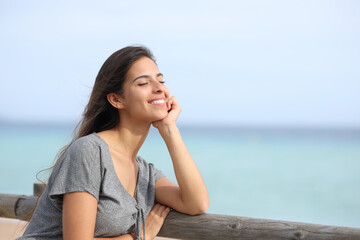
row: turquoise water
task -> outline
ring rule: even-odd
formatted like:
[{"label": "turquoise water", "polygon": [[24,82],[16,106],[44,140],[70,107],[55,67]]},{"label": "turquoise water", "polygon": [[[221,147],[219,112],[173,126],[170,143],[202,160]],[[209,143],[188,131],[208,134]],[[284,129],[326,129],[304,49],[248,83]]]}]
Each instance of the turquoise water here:
[{"label": "turquoise water", "polygon": [[[211,204],[208,212],[213,213],[324,224],[354,227],[360,227],[360,130],[272,129],[249,129],[241,128],[191,127],[181,127],[183,139],[202,173],[209,191]],[[35,176],[38,171],[51,166],[58,150],[70,140],[72,130],[71,126],[5,125],[0,123],[0,193],[32,194],[32,184],[36,180]],[[165,145],[157,132],[152,130],[139,154],[160,168],[171,180],[175,181],[170,158]]]}]

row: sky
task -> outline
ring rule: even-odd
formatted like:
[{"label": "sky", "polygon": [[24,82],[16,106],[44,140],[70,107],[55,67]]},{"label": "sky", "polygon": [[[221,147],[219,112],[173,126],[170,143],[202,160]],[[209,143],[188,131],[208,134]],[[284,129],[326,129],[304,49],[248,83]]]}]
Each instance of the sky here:
[{"label": "sky", "polygon": [[294,126],[360,128],[360,1],[339,0],[335,1],[304,0],[300,1],[258,0],[241,1],[237,0],[207,1],[92,1],[38,1],[6,1],[0,0],[0,120],[15,122],[47,122],[58,123],[78,121],[87,102],[96,76],[105,59],[118,49],[129,45],[140,44],[149,47],[155,55],[160,70],[172,95],[176,96],[182,109],[178,122],[182,124],[211,125]]}]

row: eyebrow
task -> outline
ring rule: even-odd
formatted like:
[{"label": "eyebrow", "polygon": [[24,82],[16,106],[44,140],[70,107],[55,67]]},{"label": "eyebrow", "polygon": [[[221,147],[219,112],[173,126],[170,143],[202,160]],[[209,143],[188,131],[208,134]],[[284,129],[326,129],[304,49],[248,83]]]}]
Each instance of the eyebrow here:
[{"label": "eyebrow", "polygon": [[[134,82],[139,79],[142,78],[150,78],[150,75],[141,75],[137,77],[132,81]],[[163,76],[163,74],[161,73],[159,73],[155,76],[158,77]]]}]

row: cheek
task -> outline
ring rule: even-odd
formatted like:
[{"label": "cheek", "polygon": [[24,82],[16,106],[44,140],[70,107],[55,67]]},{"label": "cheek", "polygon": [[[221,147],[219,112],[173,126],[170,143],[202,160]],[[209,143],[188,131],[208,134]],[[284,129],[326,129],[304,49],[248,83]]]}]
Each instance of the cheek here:
[{"label": "cheek", "polygon": [[170,93],[168,88],[166,87],[165,86],[165,90],[164,90],[166,98],[169,98],[170,97]]},{"label": "cheek", "polygon": [[129,93],[126,97],[126,104],[125,108],[129,111],[137,111],[142,108],[145,102],[144,100],[139,94],[135,93]]},{"label": "cheek", "polygon": [[128,99],[133,103],[138,103],[143,101],[147,99],[146,98],[148,94],[148,92],[143,90],[144,89],[135,89],[133,90],[132,88],[132,90],[128,92]]}]

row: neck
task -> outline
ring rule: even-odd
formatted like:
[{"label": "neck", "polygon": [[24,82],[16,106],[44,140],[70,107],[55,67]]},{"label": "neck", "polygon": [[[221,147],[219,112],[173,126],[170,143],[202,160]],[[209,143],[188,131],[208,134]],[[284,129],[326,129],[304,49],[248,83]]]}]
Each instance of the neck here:
[{"label": "neck", "polygon": [[142,123],[138,123],[134,121],[128,121],[125,119],[121,119],[118,125],[112,129],[107,131],[109,133],[107,134],[109,143],[109,147],[120,153],[124,155],[125,159],[129,159],[129,161],[135,161],[138,152],[146,138],[148,134],[151,124]]}]

